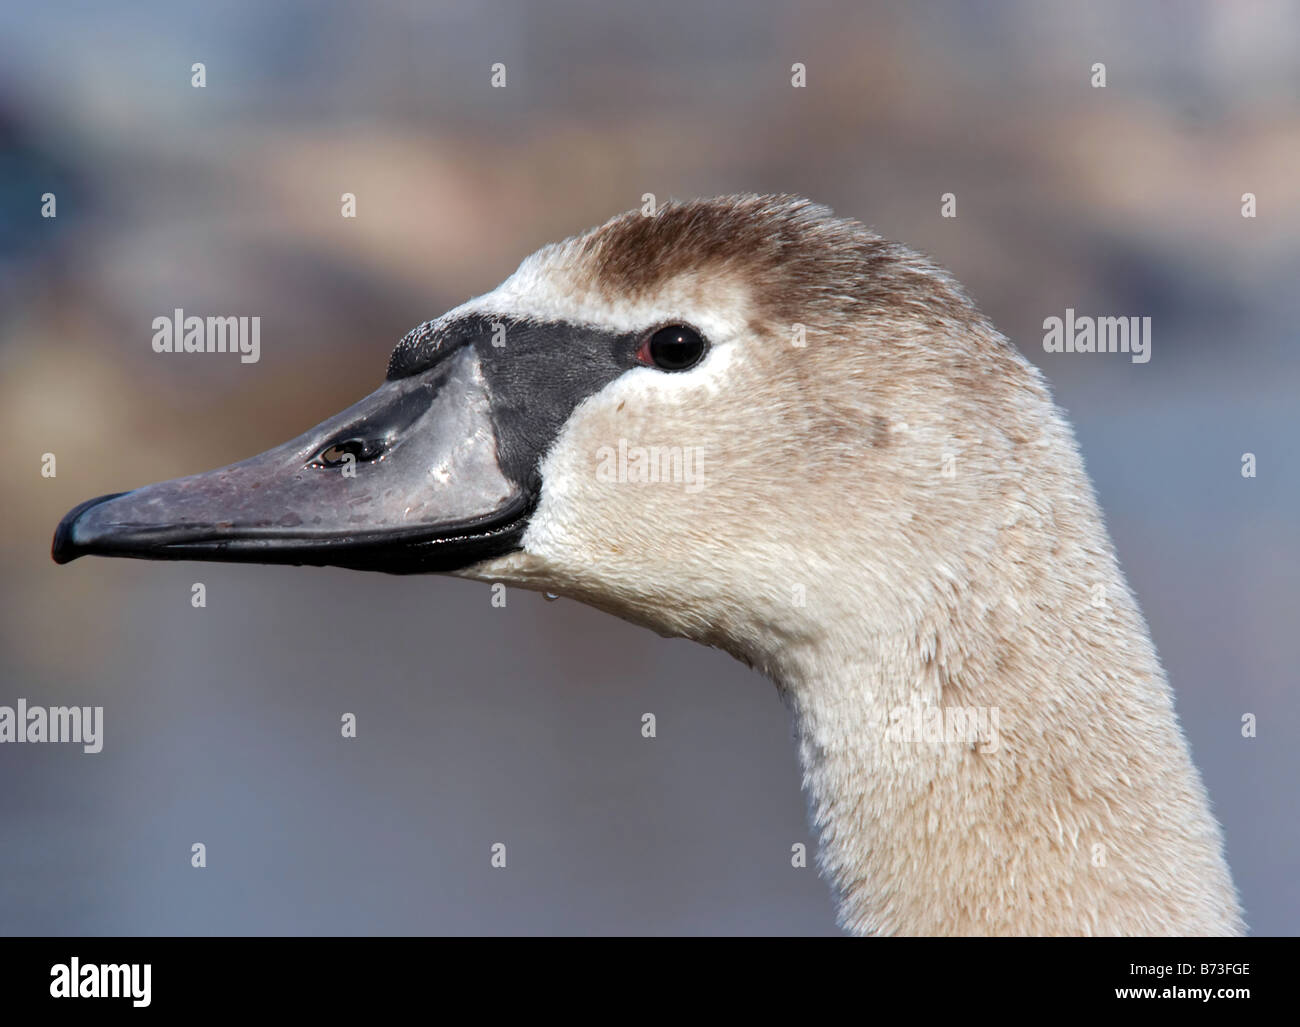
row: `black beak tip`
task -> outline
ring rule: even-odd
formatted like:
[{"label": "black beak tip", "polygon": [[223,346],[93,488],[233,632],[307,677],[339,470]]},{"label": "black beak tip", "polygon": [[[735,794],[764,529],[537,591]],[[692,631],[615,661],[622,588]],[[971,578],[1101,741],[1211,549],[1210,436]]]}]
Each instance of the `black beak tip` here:
[{"label": "black beak tip", "polygon": [[122,492],[100,496],[86,501],[73,508],[62,519],[56,529],[51,548],[51,554],[55,564],[65,564],[92,551],[91,547],[77,541],[75,529],[77,520],[89,509],[126,494]]}]

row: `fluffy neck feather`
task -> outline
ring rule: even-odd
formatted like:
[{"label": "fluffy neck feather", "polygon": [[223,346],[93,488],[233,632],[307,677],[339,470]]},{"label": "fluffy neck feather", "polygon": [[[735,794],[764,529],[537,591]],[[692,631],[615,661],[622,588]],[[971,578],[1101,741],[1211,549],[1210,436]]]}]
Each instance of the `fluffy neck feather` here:
[{"label": "fluffy neck feather", "polygon": [[[1002,532],[1000,553],[974,570],[947,571],[933,582],[929,601],[882,631],[865,631],[847,611],[870,609],[873,598],[841,583],[838,613],[821,619],[824,629],[799,641],[745,655],[772,675],[796,714],[804,780],[821,840],[820,866],[837,891],[842,926],[863,934],[1238,935],[1244,927],[1222,853],[1222,839],[1175,716],[1169,689],[1136,606],[1116,566],[1085,480],[1080,508],[1094,515],[1081,523],[1054,522],[1051,538],[1038,531]],[[953,710],[980,718],[980,743],[960,728],[936,741],[933,726],[954,727]],[[1011,570],[1037,566],[1039,581],[1031,591]]]}]

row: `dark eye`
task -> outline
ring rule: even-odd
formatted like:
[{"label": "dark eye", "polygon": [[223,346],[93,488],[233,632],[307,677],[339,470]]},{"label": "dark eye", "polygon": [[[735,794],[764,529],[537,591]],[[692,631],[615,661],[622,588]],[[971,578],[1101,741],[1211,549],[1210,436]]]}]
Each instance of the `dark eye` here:
[{"label": "dark eye", "polygon": [[349,454],[356,463],[368,462],[382,456],[385,448],[380,440],[357,438],[351,438],[333,442],[326,446],[309,462],[309,466],[321,468],[334,468],[344,465]]},{"label": "dark eye", "polygon": [[692,328],[682,325],[672,325],[657,330],[644,341],[638,353],[638,358],[642,363],[668,371],[678,371],[688,369],[700,361],[707,347],[703,338]]}]

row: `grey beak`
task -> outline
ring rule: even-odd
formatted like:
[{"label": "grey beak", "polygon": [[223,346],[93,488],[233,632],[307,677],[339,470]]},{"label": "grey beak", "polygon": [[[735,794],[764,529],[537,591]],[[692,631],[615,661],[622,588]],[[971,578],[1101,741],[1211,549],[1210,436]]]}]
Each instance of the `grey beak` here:
[{"label": "grey beak", "polygon": [[400,573],[455,570],[515,548],[535,498],[526,484],[513,481],[501,466],[489,392],[474,345],[461,346],[421,374],[388,381],[359,403],[293,440],[250,459],[220,469],[91,500],[69,511],[56,530],[51,555],[60,564],[88,554],[137,558],[326,565]]}]

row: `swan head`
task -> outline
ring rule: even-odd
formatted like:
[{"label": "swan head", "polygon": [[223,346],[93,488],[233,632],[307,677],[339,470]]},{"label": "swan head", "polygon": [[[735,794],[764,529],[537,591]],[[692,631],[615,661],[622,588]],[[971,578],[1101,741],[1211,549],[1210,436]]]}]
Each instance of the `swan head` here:
[{"label": "swan head", "polygon": [[359,403],[288,443],[230,467],[92,500],[73,509],[58,527],[52,553],[60,563],[84,555],[330,565],[395,572],[439,571],[572,596],[660,631],[723,646],[754,663],[766,649],[815,632],[841,605],[886,620],[926,600],[943,575],[912,573],[919,559],[929,569],[959,563],[995,524],[988,501],[1015,466],[1010,450],[1043,434],[1045,397],[1034,372],[982,318],[949,276],[921,257],[820,206],[793,197],[745,195],[667,205],[650,217],[634,211],[532,255],[498,288],[414,329],[395,347],[382,386]]}]

